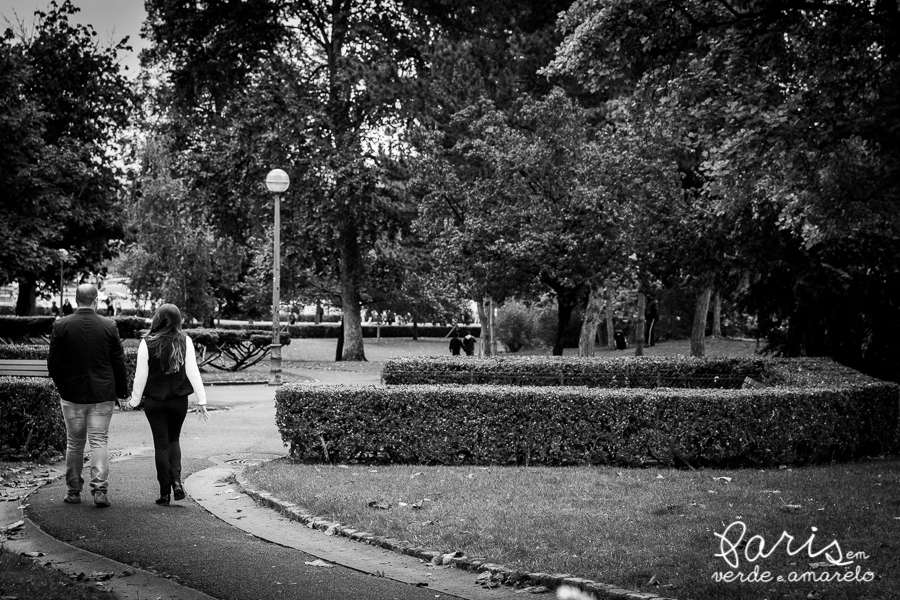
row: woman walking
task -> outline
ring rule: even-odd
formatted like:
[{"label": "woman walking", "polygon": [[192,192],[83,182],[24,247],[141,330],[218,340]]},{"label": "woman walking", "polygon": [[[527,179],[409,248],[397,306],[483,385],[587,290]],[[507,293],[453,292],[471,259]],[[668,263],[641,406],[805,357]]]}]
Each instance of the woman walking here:
[{"label": "woman walking", "polygon": [[181,479],[181,460],[180,433],[188,408],[188,395],[196,393],[201,417],[205,420],[210,419],[206,410],[207,401],[192,341],[182,330],[182,315],[174,304],[162,304],[153,317],[150,331],[142,340],[139,347],[132,396],[128,404],[136,408],[144,398],[144,410],[152,432],[155,454],[155,463],[161,496],[154,502],[159,505],[169,506],[171,495],[176,500],[184,500],[185,494]]}]

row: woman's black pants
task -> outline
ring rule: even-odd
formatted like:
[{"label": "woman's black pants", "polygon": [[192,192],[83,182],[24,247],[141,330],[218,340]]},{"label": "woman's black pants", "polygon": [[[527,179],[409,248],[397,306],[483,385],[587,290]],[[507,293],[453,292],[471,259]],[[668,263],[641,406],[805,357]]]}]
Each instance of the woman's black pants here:
[{"label": "woman's black pants", "polygon": [[155,463],[161,496],[169,495],[171,489],[172,481],[181,481],[181,459],[180,436],[182,426],[186,417],[188,406],[188,395],[161,400],[148,398],[144,398],[144,410],[152,432],[155,454]]}]

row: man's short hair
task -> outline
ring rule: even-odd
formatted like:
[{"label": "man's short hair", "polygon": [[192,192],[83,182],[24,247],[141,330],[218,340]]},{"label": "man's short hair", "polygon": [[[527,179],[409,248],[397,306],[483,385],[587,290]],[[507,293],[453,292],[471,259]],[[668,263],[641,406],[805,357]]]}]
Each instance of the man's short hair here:
[{"label": "man's short hair", "polygon": [[90,307],[98,297],[98,291],[95,285],[89,284],[82,284],[77,287],[75,296],[76,302],[79,307]]}]

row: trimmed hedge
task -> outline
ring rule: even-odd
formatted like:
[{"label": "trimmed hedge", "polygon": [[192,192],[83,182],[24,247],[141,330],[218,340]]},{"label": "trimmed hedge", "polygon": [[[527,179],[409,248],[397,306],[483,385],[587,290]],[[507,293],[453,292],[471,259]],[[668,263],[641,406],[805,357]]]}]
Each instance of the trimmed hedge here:
[{"label": "trimmed hedge", "polygon": [[844,460],[881,453],[892,443],[898,417],[897,388],[890,384],[801,389],[779,388],[744,390],[603,389],[489,386],[408,386],[360,388],[287,384],[276,392],[276,421],[293,458],[308,461],[382,462],[424,464],[490,464],[543,465],[599,464],[636,465],[655,460],[667,465],[763,467]]},{"label": "trimmed hedge", "polygon": [[[49,353],[49,345],[0,345],[0,358],[5,359],[32,360],[47,360]],[[130,348],[126,347],[124,350],[124,357],[127,371],[128,393],[130,394],[132,387],[136,368],[137,356],[137,348]],[[0,391],[0,401],[4,397],[1,389]],[[38,378],[24,378],[27,379],[40,379]]]},{"label": "trimmed hedge", "polygon": [[[60,396],[51,378],[23,377],[0,377],[0,449],[35,459],[47,459],[56,453],[64,453],[66,445],[65,425],[59,405]],[[49,345],[0,345],[0,359],[46,360],[49,354]],[[127,393],[132,392],[137,356],[137,348],[124,348],[125,361],[127,370]]]},{"label": "trimmed hedge", "polygon": [[691,357],[650,357],[582,358],[551,356],[496,357],[475,360],[470,357],[416,357],[392,359],[386,362],[382,372],[384,385],[472,384],[538,386],[581,386],[615,388],[654,388],[659,387],[739,389],[747,376],[760,381],[766,379],[773,360],[760,357],[695,358]]},{"label": "trimmed hedge", "polygon": [[[52,316],[37,316],[31,317],[9,316],[0,316],[0,337],[16,340],[21,340],[27,338],[34,338],[51,335],[53,324],[56,318]],[[118,316],[111,319],[116,323],[121,339],[133,339],[139,337],[138,332],[147,327],[149,320],[142,317],[130,316]]]},{"label": "trimmed hedge", "polygon": [[[276,392],[276,419],[284,442],[296,460],[441,464],[612,464],[633,465],[651,462],[680,466],[761,467],[846,460],[882,453],[896,446],[900,411],[900,385],[879,381],[825,359],[669,359],[676,372],[709,375],[729,364],[756,369],[756,375],[773,386],[753,389],[683,389],[653,386],[658,372],[665,370],[666,359],[650,360],[643,358],[576,361],[570,370],[557,359],[516,361],[544,368],[551,364],[565,373],[592,377],[594,383],[618,366],[617,382],[627,381],[631,388],[476,385],[399,385],[364,388],[287,384]],[[443,358],[436,361],[417,359],[396,362],[405,366],[449,362],[454,366],[492,362]],[[586,366],[585,362],[610,364]],[[517,375],[528,376],[524,367]]]},{"label": "trimmed hedge", "polygon": [[11,451],[16,455],[40,460],[47,459],[56,454],[65,453],[66,445],[66,436],[65,425],[60,408],[60,397],[53,382],[49,379],[9,377],[0,377],[0,421],[3,425],[0,429],[0,450]]},{"label": "trimmed hedge", "polygon": [[[287,330],[293,339],[308,339],[337,338],[340,330],[339,323],[323,323],[319,325],[310,324],[306,325],[288,325]],[[384,338],[413,338],[413,325],[383,325],[379,335]],[[417,325],[417,337],[447,337],[454,327],[450,326]],[[362,325],[363,338],[376,338],[379,334],[377,325]],[[246,325],[223,325],[216,329],[238,330],[259,328],[258,324]],[[465,327],[476,337],[480,337],[480,326],[474,325]]]}]

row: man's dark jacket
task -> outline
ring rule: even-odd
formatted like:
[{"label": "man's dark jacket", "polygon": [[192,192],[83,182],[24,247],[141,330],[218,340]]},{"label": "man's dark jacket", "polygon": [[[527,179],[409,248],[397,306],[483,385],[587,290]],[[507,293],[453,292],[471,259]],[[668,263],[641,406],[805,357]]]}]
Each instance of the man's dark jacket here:
[{"label": "man's dark jacket", "polygon": [[48,359],[48,370],[62,398],[72,403],[89,404],[110,401],[127,396],[127,374],[123,349],[115,322],[97,314],[93,309],[79,307],[73,314],[54,322]]}]

